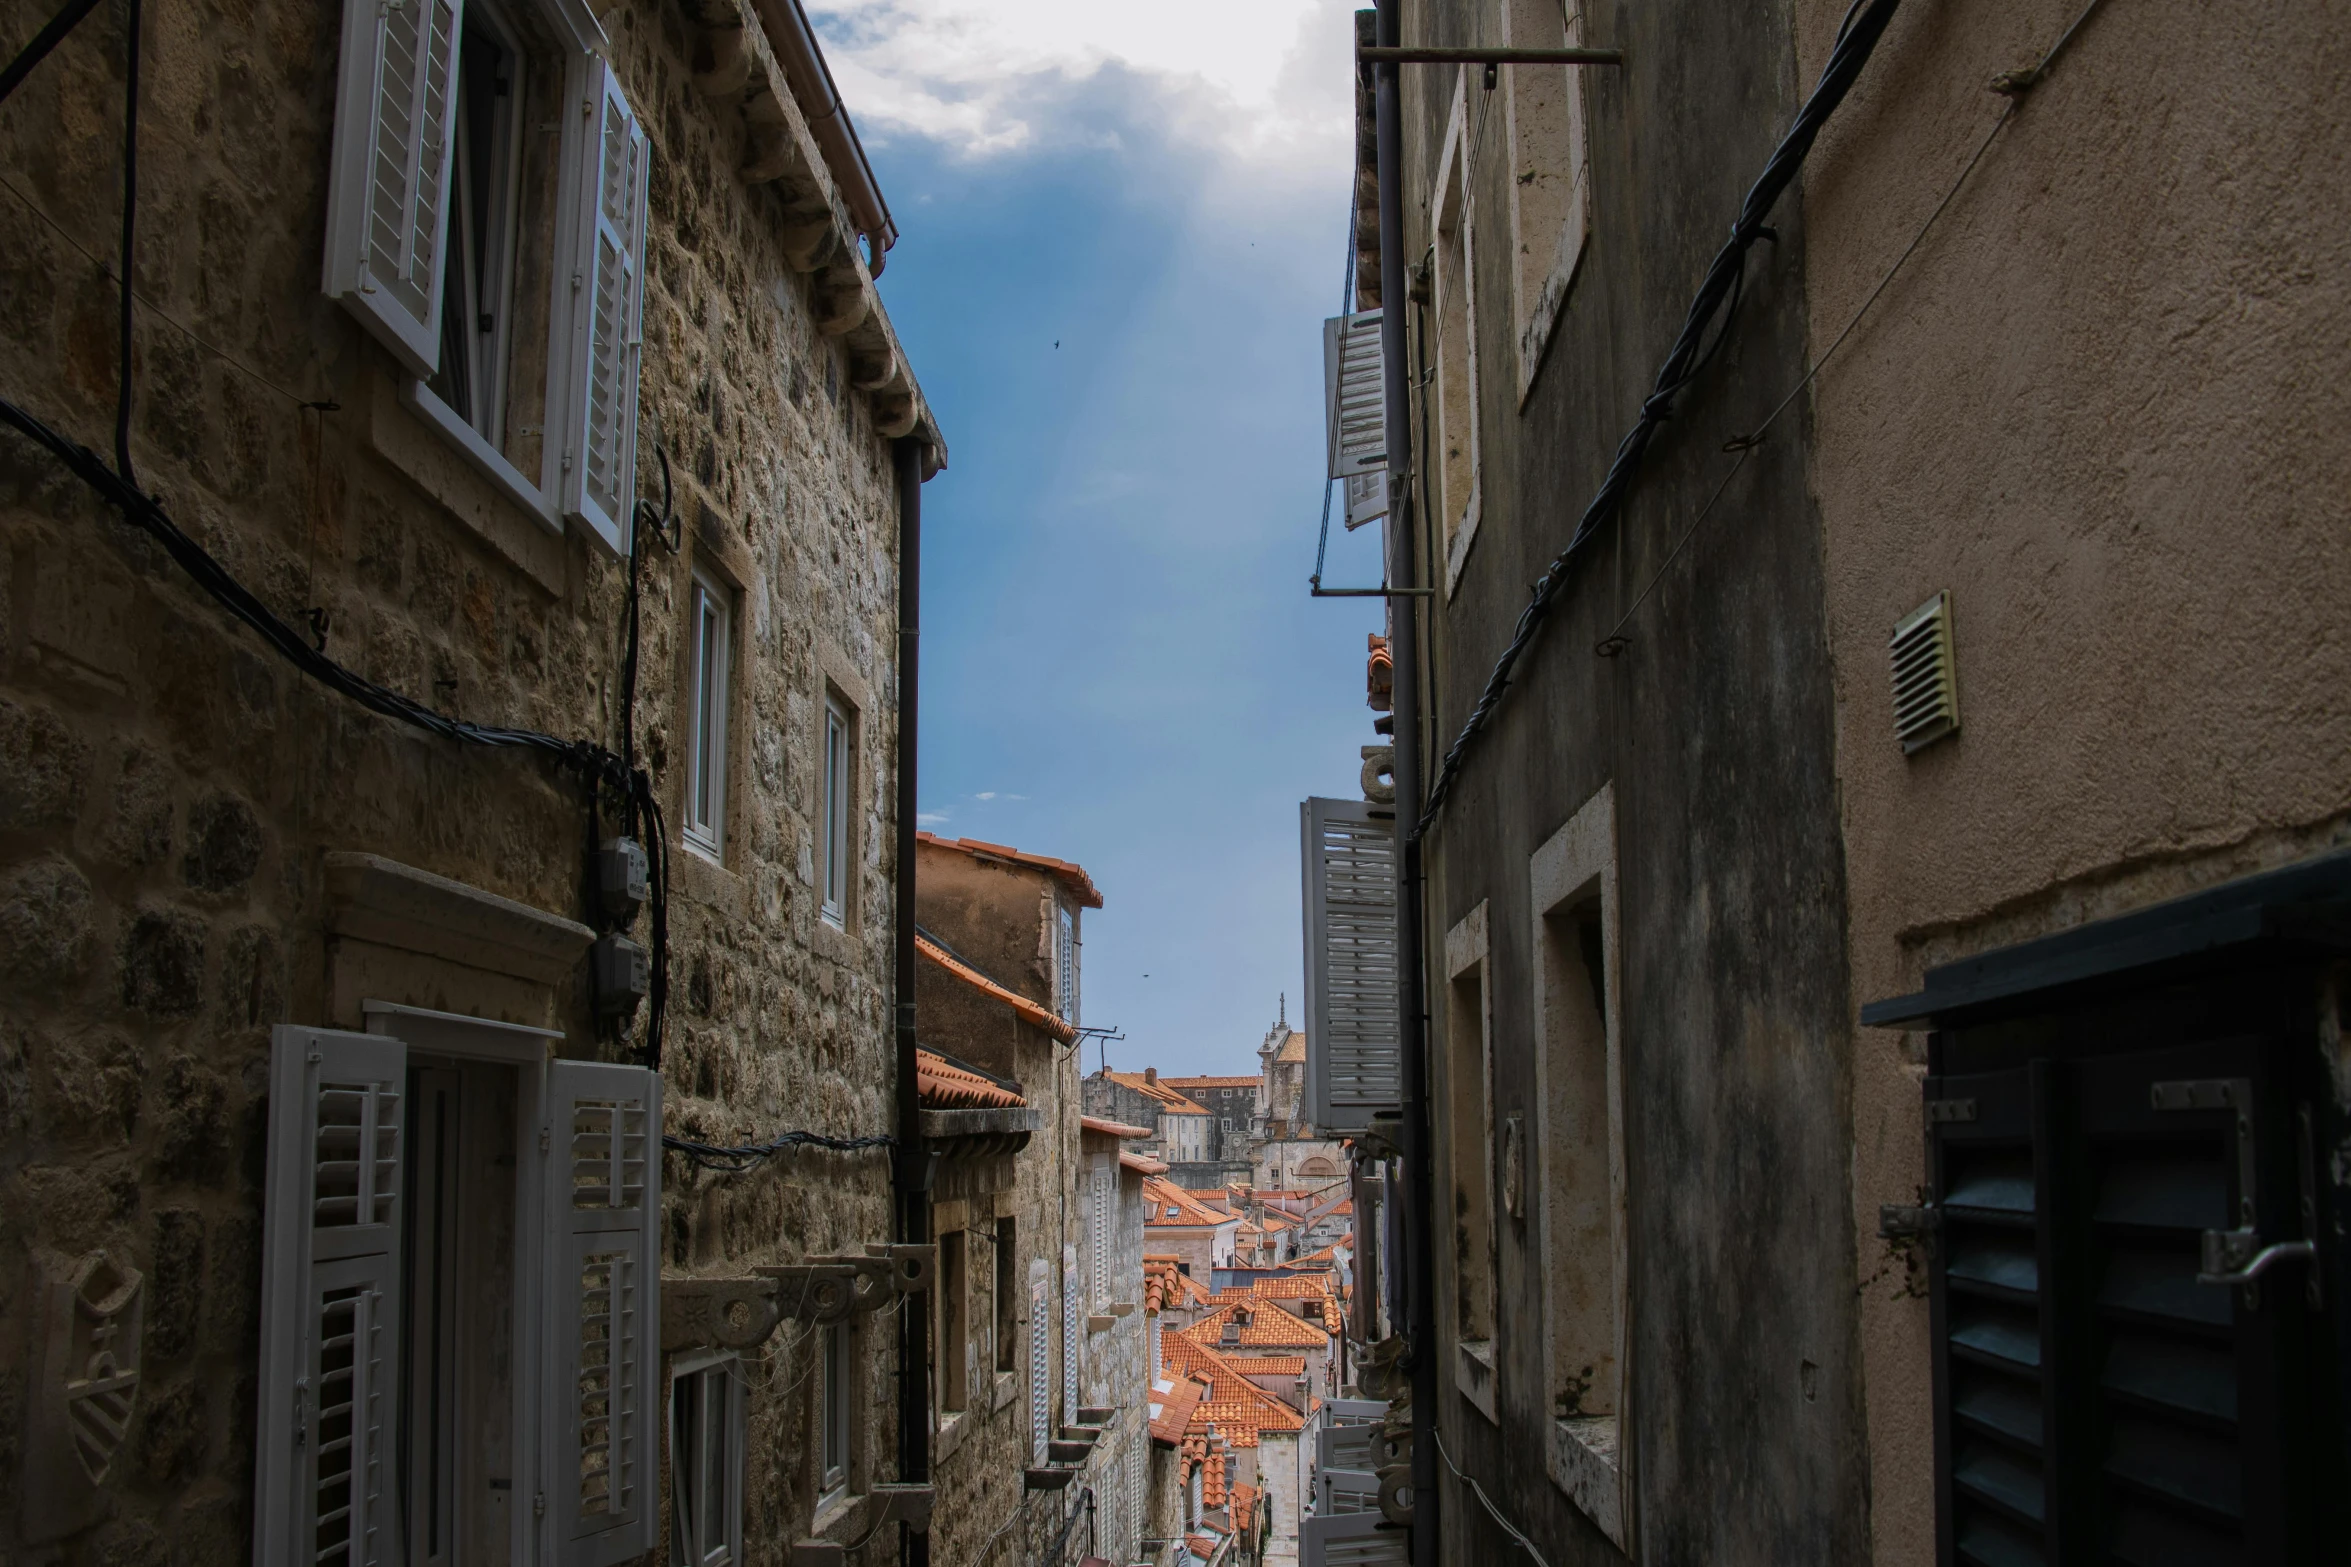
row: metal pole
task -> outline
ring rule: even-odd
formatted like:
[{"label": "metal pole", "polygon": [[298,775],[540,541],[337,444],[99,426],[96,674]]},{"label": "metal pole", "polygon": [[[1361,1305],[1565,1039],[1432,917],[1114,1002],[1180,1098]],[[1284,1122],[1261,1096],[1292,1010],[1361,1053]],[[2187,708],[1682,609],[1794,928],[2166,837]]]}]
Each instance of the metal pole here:
[{"label": "metal pole", "polygon": [[[1391,649],[1394,662],[1394,773],[1398,835],[1397,923],[1399,1036],[1404,1074],[1401,1139],[1408,1202],[1402,1216],[1408,1306],[1406,1332],[1412,1379],[1413,1567],[1437,1567],[1440,1557],[1433,1418],[1438,1395],[1431,1256],[1430,1149],[1419,892],[1420,854],[1415,826],[1420,810],[1418,602],[1406,597],[1391,602]],[[1393,492],[1388,528],[1390,587],[1410,591],[1417,579],[1410,483],[1412,449],[1405,330],[1409,286],[1402,181],[1401,112],[1397,67],[1393,62],[1374,65],[1386,448]],[[1378,0],[1376,46],[1394,49],[1400,41],[1400,0]]]},{"label": "metal pole", "polygon": [[[896,1062],[898,1091],[894,1188],[897,1238],[907,1245],[930,1241],[929,1157],[923,1141],[916,1064],[916,839],[922,444],[914,438],[900,438],[892,451],[899,504],[899,603],[894,964]],[[929,1427],[928,1292],[903,1301],[898,1328],[898,1470],[902,1482],[920,1484],[930,1479]],[[904,1567],[929,1567],[929,1533],[900,1524],[900,1559]]]}]

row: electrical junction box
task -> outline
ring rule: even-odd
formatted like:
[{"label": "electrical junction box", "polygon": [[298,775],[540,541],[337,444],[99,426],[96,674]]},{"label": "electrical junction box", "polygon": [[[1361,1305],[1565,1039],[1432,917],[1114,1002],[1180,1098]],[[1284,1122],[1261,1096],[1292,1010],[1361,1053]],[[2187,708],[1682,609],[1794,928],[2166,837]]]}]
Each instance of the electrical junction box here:
[{"label": "electrical junction box", "polygon": [[591,950],[592,977],[596,1008],[599,1014],[625,1016],[633,1013],[649,992],[650,965],[646,949],[623,934],[609,933],[599,938]]}]

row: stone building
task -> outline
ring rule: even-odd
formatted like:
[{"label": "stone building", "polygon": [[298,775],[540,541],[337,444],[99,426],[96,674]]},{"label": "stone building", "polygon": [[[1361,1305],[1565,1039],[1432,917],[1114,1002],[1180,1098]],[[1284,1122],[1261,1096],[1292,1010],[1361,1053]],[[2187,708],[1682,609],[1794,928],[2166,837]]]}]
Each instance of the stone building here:
[{"label": "stone building", "polygon": [[1253,1184],[1264,1190],[1303,1188],[1318,1191],[1346,1178],[1350,1160],[1343,1140],[1319,1134],[1311,1121],[1305,1096],[1306,1042],[1304,1033],[1287,1025],[1286,1016],[1270,1029],[1259,1047],[1264,1114],[1254,1146],[1250,1150]]},{"label": "stone building", "polygon": [[[0,560],[0,1388],[6,1389],[0,1552],[83,1561],[419,1559],[442,1549],[542,1563],[676,1550],[778,1564],[797,1540],[861,1535],[896,1464],[892,1335],[859,1311],[734,1348],[670,1290],[892,1241],[889,1152],[780,1144],[783,1133],[883,1138],[899,1102],[891,1033],[900,514],[946,453],[872,283],[896,234],[795,0],[326,7],[266,1],[226,12],[98,9],[30,73],[0,118],[16,215],[0,234],[8,420]],[[139,83],[133,312],[120,345],[115,284],[127,78]],[[598,858],[599,841],[632,831],[653,857],[655,913],[633,916],[625,856]],[[886,1271],[841,1262],[872,1306],[896,1297]],[[71,443],[107,448],[128,348],[117,472]],[[664,1027],[636,996],[646,948]],[[10,34],[28,38],[49,8],[16,7]],[[768,1279],[745,1302],[792,1311]]]},{"label": "stone building", "polygon": [[1174,1183],[1206,1189],[1222,1186],[1224,1169],[1214,1150],[1216,1117],[1205,1106],[1163,1082],[1155,1066],[1138,1073],[1123,1073],[1102,1069],[1084,1079],[1089,1113],[1147,1128],[1152,1135],[1138,1146],[1138,1151],[1169,1164]]},{"label": "stone building", "polygon": [[[1541,1],[1390,0],[1376,42],[1463,50],[1600,48],[1590,63],[1412,63],[1366,68],[1359,182],[1357,308],[1378,311],[1389,517],[1394,746],[1396,839],[1375,847],[1405,889],[1394,1133],[1366,1156],[1411,1152],[1428,1205],[1404,1226],[1413,1347],[1414,1560],[1502,1559],[1525,1541],[1547,1561],[2321,1561],[2346,1534],[2345,915],[2351,901],[2351,645],[2328,632],[2351,585],[2339,499],[2351,474],[2351,395],[2336,368],[2351,309],[2337,216],[2351,144],[2338,32],[2317,14],[2078,6],[1674,3],[1568,15]],[[2232,61],[2223,75],[2160,69],[2187,54]]]}]

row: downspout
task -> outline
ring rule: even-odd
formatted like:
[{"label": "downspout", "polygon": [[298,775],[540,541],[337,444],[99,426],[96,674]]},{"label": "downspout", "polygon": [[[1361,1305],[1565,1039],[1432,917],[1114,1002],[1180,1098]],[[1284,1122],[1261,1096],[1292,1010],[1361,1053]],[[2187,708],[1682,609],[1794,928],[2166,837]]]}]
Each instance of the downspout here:
[{"label": "downspout", "polygon": [[[1406,1335],[1411,1379],[1413,1529],[1412,1567],[1438,1567],[1440,1552],[1434,1416],[1438,1394],[1433,1292],[1430,1135],[1421,906],[1421,850],[1417,826],[1421,811],[1420,666],[1417,599],[1407,594],[1389,597],[1394,678],[1393,772],[1399,838],[1397,908],[1399,1038],[1404,1076],[1401,1150],[1405,1179],[1402,1231],[1407,1303]],[[1404,231],[1399,80],[1395,63],[1378,63],[1374,69],[1386,451],[1390,475],[1409,482],[1412,449],[1405,331],[1409,290]],[[1418,584],[1410,482],[1395,483],[1388,532],[1390,589],[1409,589]],[[1400,45],[1400,0],[1377,0],[1377,45]]]},{"label": "downspout", "polygon": [[[896,869],[894,946],[895,1038],[898,1093],[895,1174],[896,1239],[912,1246],[930,1242],[931,1155],[923,1142],[916,1059],[916,842],[922,441],[909,436],[894,442],[893,459],[899,505],[898,561],[900,577],[896,783]],[[928,1293],[906,1299],[899,1313],[897,1357],[899,1477],[907,1485],[930,1482]],[[929,1567],[929,1533],[900,1523],[901,1567]]]}]

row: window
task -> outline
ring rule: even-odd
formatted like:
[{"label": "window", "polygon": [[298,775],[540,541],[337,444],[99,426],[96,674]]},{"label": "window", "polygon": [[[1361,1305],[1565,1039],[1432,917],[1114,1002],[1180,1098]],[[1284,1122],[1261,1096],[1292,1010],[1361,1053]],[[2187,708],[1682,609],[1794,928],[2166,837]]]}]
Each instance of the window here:
[{"label": "window", "polygon": [[[324,284],[400,362],[407,404],[503,492],[553,529],[574,520],[616,555],[626,555],[634,479],[648,155],[646,139],[585,9],[523,0],[421,0],[415,5],[346,8],[328,200]],[[587,106],[583,115],[556,112],[571,102]]]},{"label": "window", "polygon": [[1079,1021],[1079,990],[1077,924],[1075,911],[1064,902],[1057,907],[1057,950],[1056,977],[1058,1009],[1062,1018],[1073,1025]]},{"label": "window", "polygon": [[828,691],[825,710],[820,825],[822,835],[821,914],[827,923],[846,928],[852,882],[853,722],[851,712],[838,696]]},{"label": "window", "polygon": [[1457,90],[1438,178],[1435,208],[1435,262],[1428,332],[1432,340],[1435,451],[1427,467],[1436,492],[1433,499],[1444,542],[1447,592],[1452,592],[1476,533],[1481,512],[1478,334],[1474,216],[1469,190],[1475,145],[1468,131],[1465,95],[1469,69],[1465,66]]},{"label": "window", "polygon": [[995,1371],[1007,1374],[1017,1368],[1019,1301],[1017,1263],[1017,1228],[1015,1219],[1007,1217],[996,1220],[994,1255]]},{"label": "window", "polygon": [[742,1495],[745,1460],[745,1378],[736,1355],[681,1358],[672,1370],[670,1419],[672,1560],[687,1567],[733,1567],[742,1560]]},{"label": "window", "polygon": [[1487,975],[1489,944],[1487,904],[1481,903],[1446,936],[1448,987],[1441,1098],[1445,1105],[1446,1161],[1450,1172],[1455,1329],[1461,1342],[1456,1378],[1464,1395],[1491,1419],[1495,1417],[1493,1350],[1495,1283],[1490,1015]]},{"label": "window", "polygon": [[846,1322],[827,1325],[821,1332],[818,1401],[819,1506],[846,1493],[850,1479],[852,1424],[852,1377],[850,1331]]},{"label": "window", "polygon": [[[551,1032],[368,1002],[369,1035],[282,1025],[273,1033],[256,1472],[257,1563],[556,1561],[533,1547],[544,1530],[565,1562],[591,1567],[653,1549],[659,1435],[649,1380],[658,1365],[659,1309],[653,1217],[658,1211],[659,1079],[646,1069],[547,1059]],[[518,1493],[549,1498],[543,1524],[512,1504]]]},{"label": "window", "polygon": [[[1518,351],[1518,395],[1522,404],[1528,395],[1578,270],[1589,233],[1591,197],[1585,106],[1585,67],[1513,65],[1502,68],[1508,143],[1511,158],[1510,201],[1513,315]],[[1562,48],[1582,45],[1581,15],[1550,0],[1506,0],[1504,11],[1505,44],[1515,48]]]},{"label": "window", "polygon": [[1612,789],[1602,788],[1531,860],[1538,993],[1534,1172],[1543,1263],[1544,1371],[1551,1412],[1548,1463],[1553,1480],[1621,1547],[1625,1546],[1631,1472],[1616,1459],[1623,1407],[1626,1292],[1621,1050],[1616,1012],[1618,925]]},{"label": "window", "polygon": [[940,1411],[950,1413],[968,1408],[977,1350],[970,1337],[970,1314],[967,1237],[959,1225],[938,1236],[938,1318],[937,1331],[938,1396]]},{"label": "window", "polygon": [[689,734],[686,807],[683,834],[686,843],[716,858],[723,855],[728,763],[728,726],[730,689],[732,594],[725,586],[699,568],[693,575],[690,602]]}]

